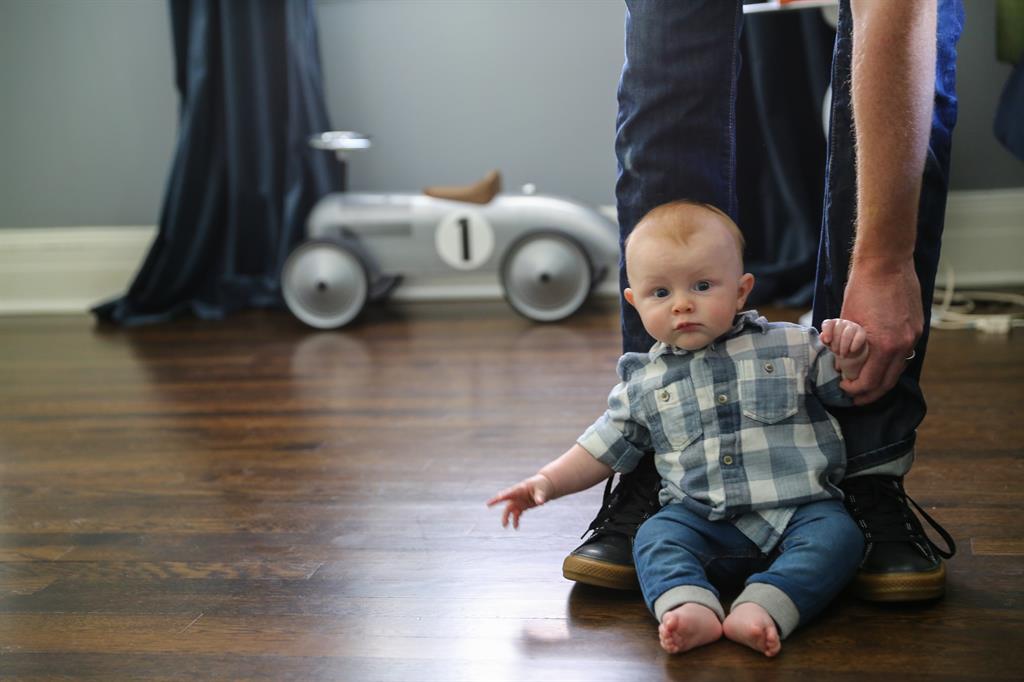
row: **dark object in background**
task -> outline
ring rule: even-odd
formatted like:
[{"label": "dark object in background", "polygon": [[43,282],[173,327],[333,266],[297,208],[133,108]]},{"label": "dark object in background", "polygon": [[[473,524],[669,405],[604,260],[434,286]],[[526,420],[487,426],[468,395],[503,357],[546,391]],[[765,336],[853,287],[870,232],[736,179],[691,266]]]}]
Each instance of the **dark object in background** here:
[{"label": "dark object in background", "polygon": [[313,0],[262,0],[256,3],[227,0],[170,0],[177,87],[181,95],[179,135],[155,241],[126,295],[93,308],[98,319],[129,326],[164,321],[189,313],[209,320],[246,308],[282,306],[278,277],[284,260],[303,234],[305,217],[318,197],[341,186],[340,170],[335,160],[307,146],[309,135],[330,128],[325,107]]},{"label": "dark object in background", "polygon": [[997,109],[993,127],[996,138],[1012,153],[1020,159],[1024,161],[1024,0],[999,0],[996,7],[997,58],[1001,61],[1016,65],[1003,89]]},{"label": "dark object in background", "polygon": [[822,104],[830,83],[835,31],[816,9],[746,15],[741,42],[743,64],[740,74],[737,107],[737,193],[739,200],[739,223],[747,243],[745,267],[758,281],[749,299],[750,308],[774,302],[791,307],[809,307],[812,296],[821,223],[826,159],[826,142],[822,121]]},{"label": "dark object in background", "polygon": [[997,110],[994,122],[994,133],[998,140],[1012,153],[1024,162],[1024,60],[1020,60],[1015,66],[1003,90]]}]

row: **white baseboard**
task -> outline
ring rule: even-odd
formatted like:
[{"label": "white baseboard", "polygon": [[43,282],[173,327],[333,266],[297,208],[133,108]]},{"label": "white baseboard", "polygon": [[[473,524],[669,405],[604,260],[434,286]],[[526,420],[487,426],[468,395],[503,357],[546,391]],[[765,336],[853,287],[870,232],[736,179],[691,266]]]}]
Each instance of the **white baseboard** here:
[{"label": "white baseboard", "polygon": [[[0,228],[0,314],[83,313],[98,302],[125,292],[156,234],[155,226],[86,227]],[[943,284],[948,267],[953,270],[957,287],[1024,286],[1024,188],[953,192],[949,198],[939,282]],[[449,280],[442,282],[411,282],[395,290],[396,300],[425,300],[494,299],[502,297],[497,282],[479,280],[462,282]],[[608,277],[598,290],[603,295],[617,295],[615,276]],[[603,209],[614,217],[614,208]]]},{"label": "white baseboard", "polygon": [[83,313],[95,304],[125,291],[142,262],[156,233],[155,226],[89,227],[17,228],[0,229],[0,314],[69,313]]},{"label": "white baseboard", "polygon": [[1024,188],[954,192],[948,198],[942,249],[937,282],[940,287],[948,284],[947,275],[952,271],[956,288],[1018,286],[1024,284]]}]

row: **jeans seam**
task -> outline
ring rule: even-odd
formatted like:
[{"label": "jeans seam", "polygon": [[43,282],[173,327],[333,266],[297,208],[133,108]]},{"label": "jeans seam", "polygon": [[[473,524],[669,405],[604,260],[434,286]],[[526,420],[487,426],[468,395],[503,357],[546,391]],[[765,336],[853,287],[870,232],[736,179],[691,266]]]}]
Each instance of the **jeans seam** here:
[{"label": "jeans seam", "polygon": [[730,64],[730,80],[729,113],[726,150],[728,157],[726,165],[726,185],[728,189],[728,196],[729,206],[725,208],[729,215],[738,215],[738,206],[735,177],[736,169],[736,152],[735,147],[736,133],[736,106],[738,86],[738,67],[737,60],[741,58],[739,42],[743,18],[742,3],[738,2],[736,4],[733,22],[733,45],[732,58]]}]

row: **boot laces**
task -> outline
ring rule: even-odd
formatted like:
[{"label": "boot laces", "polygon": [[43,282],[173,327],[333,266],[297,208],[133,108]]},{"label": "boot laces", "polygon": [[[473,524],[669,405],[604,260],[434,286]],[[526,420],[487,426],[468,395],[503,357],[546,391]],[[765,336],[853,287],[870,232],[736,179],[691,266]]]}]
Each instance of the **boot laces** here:
[{"label": "boot laces", "polygon": [[[901,478],[878,476],[864,476],[846,480],[843,485],[846,495],[846,500],[851,513],[864,532],[866,540],[871,543],[910,542],[920,545],[924,543],[940,556],[947,559],[952,557],[956,551],[955,543],[951,535],[906,493]],[[928,537],[920,521],[911,509],[911,504],[920,515],[940,536],[946,545],[946,550],[940,547]]]},{"label": "boot laces", "polygon": [[654,469],[649,471],[635,471],[629,474],[619,476],[618,483],[613,489],[614,477],[609,477],[606,484],[601,508],[581,538],[593,531],[595,535],[601,533],[609,533],[633,537],[640,524],[660,509],[658,494],[660,487],[660,477]]}]

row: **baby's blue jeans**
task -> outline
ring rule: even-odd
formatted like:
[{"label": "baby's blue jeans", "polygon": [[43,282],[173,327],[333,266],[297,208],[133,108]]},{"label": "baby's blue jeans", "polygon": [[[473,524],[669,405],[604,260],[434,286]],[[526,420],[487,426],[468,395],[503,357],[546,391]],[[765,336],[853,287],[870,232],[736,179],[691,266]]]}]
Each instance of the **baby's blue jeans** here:
[{"label": "baby's blue jeans", "polygon": [[745,588],[733,603],[755,602],[765,608],[777,624],[781,638],[822,611],[853,577],[863,555],[864,535],[837,499],[805,504],[798,508],[777,546],[768,556],[728,521],[708,521],[676,503],[667,505],[640,527],[634,543],[634,560],[645,602],[659,621],[666,612],[685,603],[699,603],[711,609],[723,620],[725,616],[717,584],[729,583],[744,584]]}]

